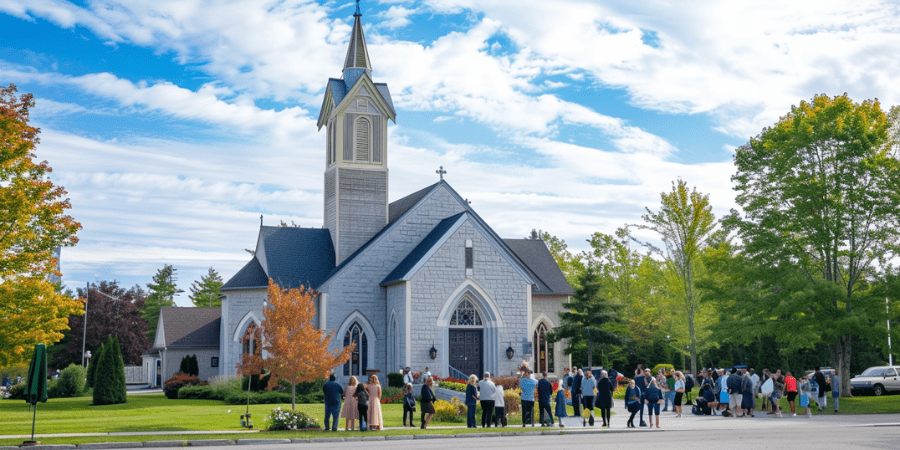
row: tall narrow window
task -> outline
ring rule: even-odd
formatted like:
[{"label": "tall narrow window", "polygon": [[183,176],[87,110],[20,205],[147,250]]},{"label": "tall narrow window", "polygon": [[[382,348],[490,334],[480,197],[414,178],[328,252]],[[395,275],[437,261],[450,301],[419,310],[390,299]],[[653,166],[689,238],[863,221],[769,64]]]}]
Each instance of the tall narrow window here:
[{"label": "tall narrow window", "polygon": [[330,154],[329,158],[330,158],[329,164],[332,164],[336,162],[336,148],[337,144],[336,139],[336,124],[332,123],[330,127],[330,143],[329,150]]},{"label": "tall narrow window", "polygon": [[370,123],[368,119],[360,116],[355,122],[355,161],[360,162],[370,162]]},{"label": "tall narrow window", "polygon": [[554,357],[554,351],[553,344],[548,341],[546,337],[548,330],[546,324],[542,322],[534,333],[533,339],[534,353],[534,359],[536,363],[537,372],[541,372],[546,371],[552,374],[555,370]]},{"label": "tall narrow window", "polygon": [[251,323],[247,328],[244,334],[242,341],[242,354],[246,354],[250,355],[255,353],[258,346],[258,329],[255,323]]},{"label": "tall narrow window", "polygon": [[358,323],[354,322],[350,329],[345,333],[344,340],[344,346],[355,344],[348,361],[344,365],[344,376],[361,376],[365,375],[367,368],[367,353],[368,347],[367,336]]},{"label": "tall narrow window", "polygon": [[473,254],[473,244],[471,240],[466,240],[465,257],[465,262],[466,276],[469,277],[473,276],[474,255]]}]

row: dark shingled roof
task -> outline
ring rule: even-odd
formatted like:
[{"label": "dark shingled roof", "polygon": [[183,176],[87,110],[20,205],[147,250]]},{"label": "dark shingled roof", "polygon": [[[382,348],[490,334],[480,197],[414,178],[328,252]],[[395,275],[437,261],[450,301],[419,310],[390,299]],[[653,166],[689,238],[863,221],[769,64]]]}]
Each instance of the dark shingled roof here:
[{"label": "dark shingled roof", "polygon": [[410,270],[414,268],[422,258],[424,258],[429,252],[442,238],[465,213],[463,212],[450,217],[439,222],[435,227],[386,278],[380,284],[385,285],[397,281],[403,280]]},{"label": "dark shingled roof", "polygon": [[395,201],[389,204],[389,214],[388,223],[391,223],[400,217],[420,200],[441,182],[438,182]]},{"label": "dark shingled roof", "polygon": [[236,274],[226,283],[219,290],[226,290],[242,288],[261,287],[267,287],[268,283],[268,278],[257,258],[254,257]]},{"label": "dark shingled roof", "polygon": [[165,339],[165,347],[170,348],[218,348],[220,344],[221,307],[175,307],[163,306],[160,312],[160,320],[163,325],[163,332]]},{"label": "dark shingled roof", "polygon": [[[549,294],[570,295],[574,294],[573,288],[567,281],[546,245],[542,240],[522,239],[503,239],[507,245],[529,269],[542,284],[539,294]],[[544,292],[543,286],[546,286],[548,290]]]},{"label": "dark shingled roof", "polygon": [[[283,288],[298,288],[301,284],[315,289],[322,284],[334,268],[335,256],[330,234],[327,229],[272,226],[262,226],[259,237],[264,252],[257,255],[242,269],[223,286],[222,290],[262,287],[267,286],[269,277]],[[265,273],[257,258],[265,258],[267,273]]]}]

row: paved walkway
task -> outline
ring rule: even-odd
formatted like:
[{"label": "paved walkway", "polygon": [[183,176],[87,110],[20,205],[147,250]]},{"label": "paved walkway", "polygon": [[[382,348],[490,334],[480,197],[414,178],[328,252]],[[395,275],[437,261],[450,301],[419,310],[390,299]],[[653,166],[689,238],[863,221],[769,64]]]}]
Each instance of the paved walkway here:
[{"label": "paved walkway", "polygon": [[[780,418],[763,413],[751,418],[728,418],[720,416],[699,416],[688,414],[680,418],[669,412],[663,412],[660,417],[660,430],[674,431],[735,429],[746,430],[800,427],[817,427],[900,426],[900,414],[867,414],[847,415],[824,413],[809,418],[799,415],[795,417],[787,414]],[[36,434],[35,438],[98,436],[146,436],[179,435],[257,433],[261,430],[241,430],[207,431],[189,431],[121,432],[98,433]],[[657,428],[640,427],[628,430],[625,426],[628,416],[623,412],[612,416],[612,426],[609,431],[654,432]],[[492,428],[483,430],[487,432],[512,432],[554,430],[559,430],[558,426],[550,427],[512,425],[504,428]],[[562,429],[568,432],[590,431],[600,429],[600,422],[595,422],[595,427],[567,427]],[[465,426],[433,426],[428,429],[444,430],[449,429],[465,429]],[[0,435],[0,438],[30,438],[30,435]],[[419,428],[386,427],[385,430],[417,429]]]}]

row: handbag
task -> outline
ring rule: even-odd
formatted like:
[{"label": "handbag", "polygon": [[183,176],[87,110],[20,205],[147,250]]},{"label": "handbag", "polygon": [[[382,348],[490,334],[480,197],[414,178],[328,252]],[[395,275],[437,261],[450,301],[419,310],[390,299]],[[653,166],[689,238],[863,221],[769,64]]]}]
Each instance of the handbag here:
[{"label": "handbag", "polygon": [[809,405],[809,396],[805,394],[801,394],[800,397],[800,406],[803,407],[808,407]]},{"label": "handbag", "polygon": [[730,399],[729,393],[725,390],[720,391],[720,403],[729,403]]}]

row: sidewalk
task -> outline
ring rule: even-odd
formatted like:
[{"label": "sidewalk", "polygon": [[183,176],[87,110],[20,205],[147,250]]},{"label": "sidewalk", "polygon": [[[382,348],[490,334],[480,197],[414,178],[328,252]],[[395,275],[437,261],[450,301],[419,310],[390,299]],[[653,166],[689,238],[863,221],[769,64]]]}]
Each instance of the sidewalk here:
[{"label": "sidewalk", "polygon": [[[779,419],[773,415],[758,414],[753,418],[728,418],[720,416],[700,416],[689,414],[679,418],[672,413],[663,413],[660,417],[660,429],[645,427],[630,429],[625,427],[628,415],[623,412],[612,416],[612,427],[608,429],[600,429],[601,422],[595,420],[595,426],[550,427],[513,425],[506,427],[482,429],[486,433],[507,433],[555,431],[575,432],[602,431],[625,431],[636,432],[741,429],[764,429],[798,427],[853,427],[876,426],[900,426],[900,414],[847,415],[819,414],[809,418],[799,415],[795,417],[786,414]],[[91,433],[36,434],[35,438],[107,436],[145,436],[223,434],[249,434],[258,433],[262,430],[179,431],[125,432]],[[466,429],[465,425],[450,425],[448,426],[429,426],[430,430]],[[385,427],[384,430],[420,430],[416,427]],[[0,435],[2,439],[15,438],[31,438],[27,435]],[[323,431],[323,436],[335,436]],[[340,428],[336,434],[340,435],[344,428]],[[371,435],[377,435],[378,431],[372,431]],[[635,422],[639,420],[636,415]]]}]

